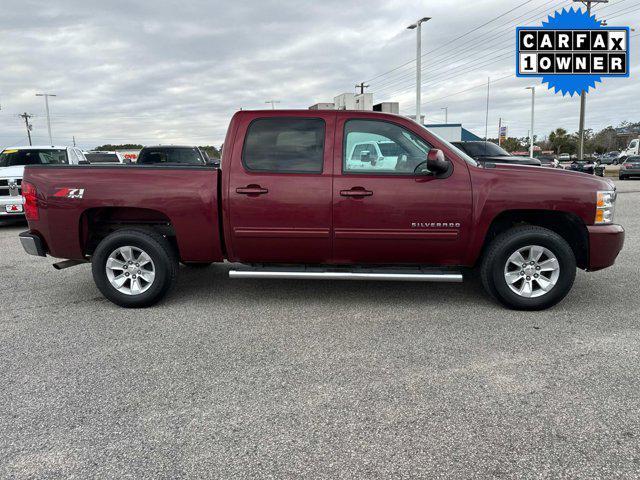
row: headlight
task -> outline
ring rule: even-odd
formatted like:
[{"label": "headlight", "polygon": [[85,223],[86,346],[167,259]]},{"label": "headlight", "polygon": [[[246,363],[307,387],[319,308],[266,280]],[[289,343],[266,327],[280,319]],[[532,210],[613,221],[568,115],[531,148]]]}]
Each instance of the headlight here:
[{"label": "headlight", "polygon": [[595,224],[608,224],[613,223],[614,211],[615,209],[616,191],[598,191],[597,194]]}]

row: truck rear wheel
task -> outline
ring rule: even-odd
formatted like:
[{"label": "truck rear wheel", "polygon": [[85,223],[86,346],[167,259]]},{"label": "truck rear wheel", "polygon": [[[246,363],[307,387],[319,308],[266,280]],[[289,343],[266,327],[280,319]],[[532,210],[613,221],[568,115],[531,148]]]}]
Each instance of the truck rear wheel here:
[{"label": "truck rear wheel", "polygon": [[163,298],[174,284],[178,269],[178,261],[170,243],[163,236],[152,231],[132,229],[114,231],[102,240],[96,249],[92,258],[92,274],[97,287],[106,298],[120,306],[130,308],[137,308],[151,306]]},{"label": "truck rear wheel", "polygon": [[481,270],[481,280],[486,291],[494,298],[507,307],[520,310],[541,310],[555,305],[565,297],[572,287],[576,272],[576,261],[572,249],[562,237],[548,229],[535,226],[523,226],[513,228],[496,237],[489,246],[482,261]]}]

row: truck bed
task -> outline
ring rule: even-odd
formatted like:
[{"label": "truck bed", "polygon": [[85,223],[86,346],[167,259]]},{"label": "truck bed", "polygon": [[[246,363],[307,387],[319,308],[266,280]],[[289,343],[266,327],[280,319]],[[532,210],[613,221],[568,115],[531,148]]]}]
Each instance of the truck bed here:
[{"label": "truck bed", "polygon": [[[197,166],[166,166],[114,165],[94,166],[38,165],[25,168],[24,181],[34,185],[37,191],[39,219],[30,222],[31,231],[41,234],[48,254],[54,257],[79,260],[85,259],[95,246],[90,234],[98,229],[110,229],[125,224],[146,226],[156,229],[177,243],[180,260],[186,262],[210,262],[223,260],[219,218],[219,170],[213,167]],[[51,234],[50,226],[55,226],[55,234]]]}]

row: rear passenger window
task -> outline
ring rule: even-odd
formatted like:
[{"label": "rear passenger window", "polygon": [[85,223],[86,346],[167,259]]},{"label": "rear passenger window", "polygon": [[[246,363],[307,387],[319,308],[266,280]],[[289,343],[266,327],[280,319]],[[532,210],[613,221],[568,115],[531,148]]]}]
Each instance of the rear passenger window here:
[{"label": "rear passenger window", "polygon": [[243,153],[243,164],[247,170],[252,171],[291,173],[322,173],[323,164],[325,129],[325,124],[322,119],[314,118],[286,118],[278,117],[258,119],[251,123],[246,135]]}]

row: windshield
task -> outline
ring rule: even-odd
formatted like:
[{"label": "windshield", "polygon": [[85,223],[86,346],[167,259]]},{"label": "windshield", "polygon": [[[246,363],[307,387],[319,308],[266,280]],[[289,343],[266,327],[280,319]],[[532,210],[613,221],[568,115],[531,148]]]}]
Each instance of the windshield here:
[{"label": "windshield", "polygon": [[5,149],[0,155],[0,167],[47,164],[68,164],[66,149]]},{"label": "windshield", "polygon": [[490,156],[510,156],[510,154],[499,146],[491,142],[473,142],[463,143],[461,146],[468,154],[475,157]]},{"label": "windshield", "polygon": [[137,161],[138,164],[159,164],[163,163],[176,164],[192,164],[202,165],[206,163],[201,156],[197,148],[187,147],[152,147],[143,149],[140,154]]},{"label": "windshield", "polygon": [[474,166],[478,166],[478,163],[466,152],[457,146],[446,140],[434,132],[421,125],[421,127],[429,132],[433,136],[443,143],[449,148],[455,152],[458,156],[468,163]]},{"label": "windshield", "polygon": [[87,160],[91,163],[120,163],[118,156],[114,153],[86,153],[85,156]]}]

